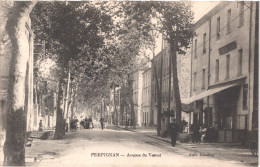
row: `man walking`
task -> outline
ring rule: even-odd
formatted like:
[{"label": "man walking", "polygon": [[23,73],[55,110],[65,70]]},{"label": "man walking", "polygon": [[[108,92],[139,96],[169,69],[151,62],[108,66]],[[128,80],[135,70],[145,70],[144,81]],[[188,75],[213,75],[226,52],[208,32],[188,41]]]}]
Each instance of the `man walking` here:
[{"label": "man walking", "polygon": [[173,147],[175,147],[177,138],[178,130],[178,126],[176,122],[176,119],[173,119],[171,124],[170,122],[170,127],[171,141]]},{"label": "man walking", "polygon": [[103,131],[104,125],[104,119],[102,118],[100,120],[101,128]]}]

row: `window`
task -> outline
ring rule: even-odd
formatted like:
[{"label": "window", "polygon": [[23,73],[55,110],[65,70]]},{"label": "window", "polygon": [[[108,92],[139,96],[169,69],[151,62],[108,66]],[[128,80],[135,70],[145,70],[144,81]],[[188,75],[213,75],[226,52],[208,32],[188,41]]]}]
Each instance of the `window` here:
[{"label": "window", "polygon": [[215,82],[218,82],[219,80],[219,61],[217,58],[216,63],[216,65],[215,69],[216,67],[215,72]]},{"label": "window", "polygon": [[227,34],[231,33],[231,24],[230,26],[231,22],[231,9],[229,9],[227,13]]},{"label": "window", "polygon": [[194,82],[193,86],[195,87],[193,89],[195,92],[196,88],[196,84],[197,78],[196,80],[197,75],[196,77],[196,72],[194,72]]},{"label": "window", "polygon": [[207,53],[206,52],[206,33],[204,33],[203,36],[203,54]]},{"label": "window", "polygon": [[216,36],[217,40],[220,39],[220,17],[218,17],[217,20],[217,29]]},{"label": "window", "polygon": [[242,75],[242,63],[243,55],[243,51],[244,50],[240,49],[238,55],[238,76],[241,75]]},{"label": "window", "polygon": [[202,89],[205,89],[205,69],[203,69],[202,72]]},{"label": "window", "polygon": [[229,79],[230,71],[230,55],[227,55],[226,58],[226,79]]},{"label": "window", "polygon": [[195,50],[194,59],[197,58],[197,38],[195,41],[195,48],[194,46]]},{"label": "window", "polygon": [[243,26],[244,22],[244,2],[240,2],[239,15],[239,27]]},{"label": "window", "polygon": [[243,110],[247,110],[248,106],[247,105],[247,100],[248,88],[248,84],[244,84],[243,87]]}]

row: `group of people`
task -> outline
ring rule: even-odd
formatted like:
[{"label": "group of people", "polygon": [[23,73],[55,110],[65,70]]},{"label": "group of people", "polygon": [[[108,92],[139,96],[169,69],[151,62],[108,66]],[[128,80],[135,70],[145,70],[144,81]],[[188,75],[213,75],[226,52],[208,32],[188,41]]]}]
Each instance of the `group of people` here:
[{"label": "group of people", "polygon": [[133,125],[133,119],[128,119],[126,123],[126,125],[132,127]]},{"label": "group of people", "polygon": [[[201,143],[205,142],[206,136],[209,141],[210,141],[210,138],[212,138],[212,135],[209,135],[212,133],[209,133],[210,129],[209,129],[204,125],[199,126],[193,125],[191,128],[191,129],[193,132],[193,142]],[[178,133],[181,129],[180,125],[177,124],[175,119],[173,119],[170,124],[170,129],[171,143],[173,147],[177,144],[176,143]]]},{"label": "group of people", "polygon": [[94,125],[91,117],[89,118],[86,117],[86,118],[81,121],[80,123],[81,127],[83,127],[85,129],[93,129],[94,127]]},{"label": "group of people", "polygon": [[77,129],[79,126],[78,122],[79,122],[76,116],[75,117],[71,119],[67,118],[66,120],[65,127],[65,131],[69,132],[67,131],[71,130],[77,130]]},{"label": "group of people", "polygon": [[207,130],[206,126],[202,125],[200,126],[196,125],[192,125],[191,129],[193,132],[193,142],[196,142],[200,144],[201,143],[205,142],[206,136],[208,129]]},{"label": "group of people", "polygon": [[78,117],[74,117],[72,120],[71,118],[70,125],[71,130],[77,130],[78,126],[79,128],[78,122],[79,122],[77,118]]}]

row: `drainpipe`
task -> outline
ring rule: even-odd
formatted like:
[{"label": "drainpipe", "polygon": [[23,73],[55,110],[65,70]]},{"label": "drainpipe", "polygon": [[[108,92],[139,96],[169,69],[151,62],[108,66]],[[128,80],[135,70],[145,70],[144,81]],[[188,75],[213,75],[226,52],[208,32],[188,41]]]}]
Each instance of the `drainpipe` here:
[{"label": "drainpipe", "polygon": [[[250,113],[250,100],[251,102],[250,95],[250,82],[251,78],[250,74],[251,70],[250,71],[251,63],[251,53],[252,55],[251,47],[251,43],[252,37],[251,39],[252,31],[252,2],[250,2],[250,18],[249,33],[249,51],[248,66],[248,99],[247,97],[248,101],[247,103],[248,105],[248,110],[249,116],[249,120],[252,120],[252,113]],[[246,128],[249,130],[251,130],[251,127],[249,126]],[[247,122],[250,123],[250,121]]]},{"label": "drainpipe", "polygon": [[[210,81],[210,63],[211,49],[211,18],[209,21],[209,46],[208,61],[208,79],[207,90],[209,89]],[[208,127],[210,126],[209,123],[210,118],[208,117],[210,117],[209,110],[210,112],[209,107],[209,96],[207,96],[207,105],[208,119],[207,117],[208,121]]]},{"label": "drainpipe", "polygon": [[[193,96],[192,95],[192,72],[193,74],[192,66],[193,60],[192,62],[193,58],[193,47],[194,49],[193,44],[193,38],[192,36],[191,50],[191,58],[190,71],[191,71],[190,74],[190,96],[189,97]],[[192,118],[191,120],[192,112],[191,110],[189,117],[190,117],[190,118],[189,122],[190,120],[189,124],[191,125],[193,123],[192,120],[193,122]],[[188,133],[190,133],[190,129],[189,127]]]},{"label": "drainpipe", "polygon": [[255,21],[255,36],[254,53],[254,72],[253,79],[254,77],[253,94],[253,103],[252,126],[253,124],[252,129],[253,130],[258,127],[258,99],[258,86],[259,82],[258,80],[259,72],[258,74],[259,58],[258,59],[259,51],[259,47],[258,49],[259,43],[259,2],[256,2],[256,6]]}]

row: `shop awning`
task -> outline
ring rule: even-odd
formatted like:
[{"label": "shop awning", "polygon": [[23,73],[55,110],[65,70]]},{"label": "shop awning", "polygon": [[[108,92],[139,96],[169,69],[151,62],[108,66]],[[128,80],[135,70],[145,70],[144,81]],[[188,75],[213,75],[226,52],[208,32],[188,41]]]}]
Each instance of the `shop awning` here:
[{"label": "shop awning", "polygon": [[182,100],[182,104],[186,104],[186,105],[198,100],[202,99],[208,96],[212,95],[221,91],[229,88],[232,87],[242,84],[240,83],[236,83],[228,85],[215,88],[209,89],[197,95],[195,95],[189,98],[183,99]]}]

